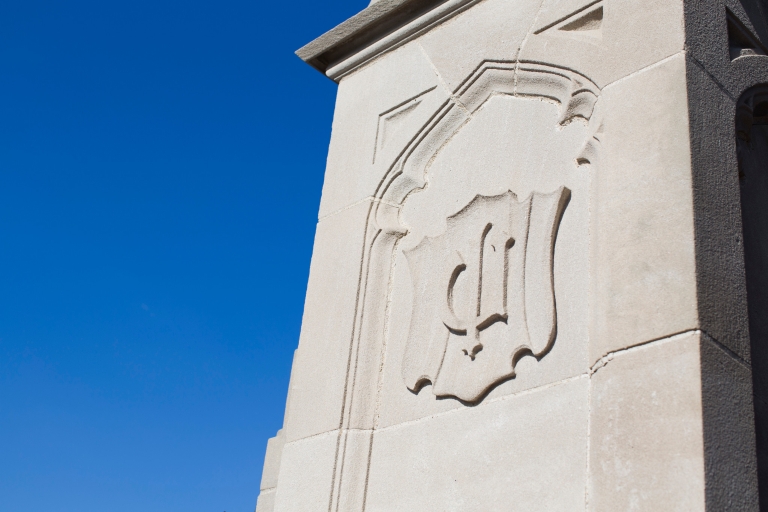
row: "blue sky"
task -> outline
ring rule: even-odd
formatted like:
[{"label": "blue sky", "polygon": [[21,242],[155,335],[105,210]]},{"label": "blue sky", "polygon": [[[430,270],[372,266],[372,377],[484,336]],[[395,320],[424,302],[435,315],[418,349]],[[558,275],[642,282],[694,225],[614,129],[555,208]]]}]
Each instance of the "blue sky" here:
[{"label": "blue sky", "polygon": [[237,512],[254,510],[266,441],[281,426],[292,355],[297,343],[337,86],[292,55],[294,50],[365,7],[368,0],[298,1],[180,0],[83,1],[15,0],[0,3],[0,413],[0,512],[131,511]]}]

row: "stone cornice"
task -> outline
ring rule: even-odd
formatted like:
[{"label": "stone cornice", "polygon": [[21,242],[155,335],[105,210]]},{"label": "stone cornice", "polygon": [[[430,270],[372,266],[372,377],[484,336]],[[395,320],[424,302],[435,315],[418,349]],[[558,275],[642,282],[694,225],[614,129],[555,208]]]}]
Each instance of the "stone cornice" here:
[{"label": "stone cornice", "polygon": [[380,0],[298,50],[296,54],[303,60],[333,80],[338,81],[342,76],[375,57],[398,46],[438,22],[477,2],[479,0]]}]

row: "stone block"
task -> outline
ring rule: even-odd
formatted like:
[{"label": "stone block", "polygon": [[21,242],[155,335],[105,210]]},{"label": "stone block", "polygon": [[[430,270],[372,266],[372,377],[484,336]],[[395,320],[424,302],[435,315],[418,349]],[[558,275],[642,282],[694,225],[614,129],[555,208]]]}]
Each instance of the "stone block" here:
[{"label": "stone block", "polygon": [[267,444],[267,450],[265,456],[264,466],[262,474],[261,489],[263,491],[276,488],[278,483],[278,477],[283,448],[285,443],[285,437],[281,428],[274,438],[270,439]]},{"label": "stone block", "polygon": [[600,511],[629,510],[758,510],[758,505],[754,439],[754,420],[751,396],[751,374],[747,364],[700,330],[687,333],[622,351],[602,361],[593,375],[591,395],[589,510]]},{"label": "stone block", "polygon": [[274,498],[274,512],[327,512],[329,508],[335,466],[334,462],[336,455],[339,437],[338,431],[333,431],[309,438],[287,443],[284,448],[280,467],[279,480],[280,484]]},{"label": "stone block", "polygon": [[374,438],[366,510],[377,512],[399,510],[431,512],[476,512],[498,510],[538,510],[571,512],[584,509],[586,468],[588,408],[588,380],[586,376],[549,386],[494,400],[474,408],[463,408],[377,431]]},{"label": "stone block", "polygon": [[683,0],[651,0],[640,2],[633,0],[592,1],[588,0],[544,0],[539,16],[520,53],[521,60],[551,63],[579,71],[589,77],[602,88],[618,80],[659,62],[683,50],[685,45]]},{"label": "stone block", "polygon": [[[689,56],[687,63],[688,102],[690,113],[690,130],[695,229],[696,235],[697,307],[701,329],[746,361],[750,361],[749,333],[744,258],[744,240],[741,216],[740,183],[735,134],[736,102]],[[749,213],[751,219],[757,212]]]},{"label": "stone block", "polygon": [[683,511],[706,510],[703,412],[701,388],[700,337],[698,333],[690,333],[618,353],[597,370],[593,377],[591,394],[589,511],[611,512],[620,510],[656,511]]},{"label": "stone block", "polygon": [[702,380],[701,390],[703,409],[703,436],[705,456],[707,510],[759,510],[758,483],[758,470],[756,456],[755,411],[752,398],[752,375],[749,364],[703,332],[700,336],[700,360]]},{"label": "stone block", "polygon": [[591,362],[610,352],[698,327],[695,244],[694,239],[693,199],[687,104],[686,65],[684,54],[678,55],[608,87],[601,98],[604,120],[600,142],[600,165],[595,177],[592,234],[592,311]]},{"label": "stone block", "polygon": [[344,392],[356,311],[357,295],[365,235],[366,219],[371,205],[370,201],[365,201],[322,220],[318,223],[312,259],[299,347],[296,353],[290,388],[290,408],[286,413],[285,435],[288,442],[338,429],[340,425]]},{"label": "stone block", "polygon": [[515,60],[538,11],[539,2],[510,2],[506,0],[484,0],[475,6],[440,25],[429,32],[418,40],[449,90],[453,92],[485,61],[502,61],[511,62]]},{"label": "stone block", "polygon": [[346,429],[341,431],[339,445],[337,451],[337,462],[334,471],[334,484],[330,508],[332,510],[356,510],[365,504],[368,481],[368,463],[371,453],[373,437],[373,430],[364,430]]},{"label": "stone block", "polygon": [[276,489],[271,489],[267,491],[262,491],[259,495],[256,507],[255,512],[274,512],[274,506]]},{"label": "stone block", "polygon": [[374,195],[382,177],[402,148],[430,118],[438,107],[447,100],[448,94],[440,85],[438,77],[418,43],[410,43],[378,59],[340,81],[335,110],[331,140],[319,214],[321,218]]}]

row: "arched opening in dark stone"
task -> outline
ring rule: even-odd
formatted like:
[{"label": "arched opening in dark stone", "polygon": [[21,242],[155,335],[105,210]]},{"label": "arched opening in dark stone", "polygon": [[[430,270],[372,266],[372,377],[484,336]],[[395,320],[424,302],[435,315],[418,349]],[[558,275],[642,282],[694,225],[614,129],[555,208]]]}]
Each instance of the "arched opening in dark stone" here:
[{"label": "arched opening in dark stone", "polygon": [[749,89],[738,101],[736,119],[736,130],[741,198],[744,249],[752,362],[758,471],[761,510],[768,510],[768,84]]}]

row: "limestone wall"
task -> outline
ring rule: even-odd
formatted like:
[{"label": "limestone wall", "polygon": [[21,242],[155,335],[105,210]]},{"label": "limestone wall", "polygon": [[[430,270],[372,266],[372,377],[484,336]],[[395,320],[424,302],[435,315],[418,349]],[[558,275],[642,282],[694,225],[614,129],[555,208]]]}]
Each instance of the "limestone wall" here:
[{"label": "limestone wall", "polygon": [[[749,103],[749,127],[761,124],[761,96],[743,94],[768,79],[768,22],[759,2],[656,0],[450,0],[446,2],[383,0],[298,52],[301,57],[340,83],[299,346],[295,356],[284,429],[270,444],[258,511],[480,511],[759,510],[752,367],[767,368],[765,348],[756,347],[759,291],[747,296],[747,282],[762,279],[768,236],[758,227],[751,237],[756,270],[745,273],[741,199],[736,131],[737,105]],[[747,145],[750,173],[768,162]],[[762,188],[744,204],[768,204]],[[768,387],[755,380],[759,400],[768,400]],[[758,406],[758,431],[768,429]]]}]

